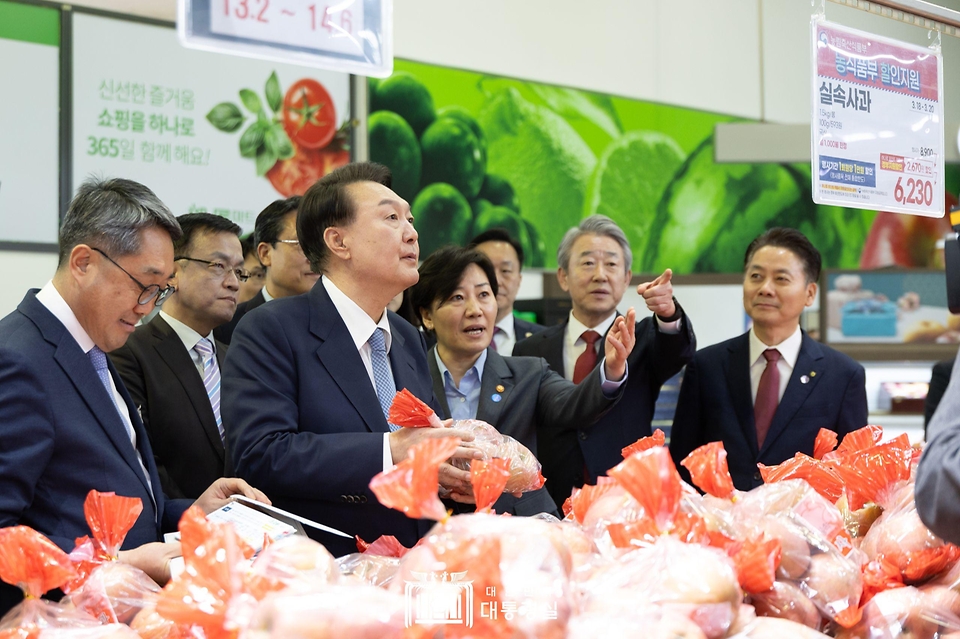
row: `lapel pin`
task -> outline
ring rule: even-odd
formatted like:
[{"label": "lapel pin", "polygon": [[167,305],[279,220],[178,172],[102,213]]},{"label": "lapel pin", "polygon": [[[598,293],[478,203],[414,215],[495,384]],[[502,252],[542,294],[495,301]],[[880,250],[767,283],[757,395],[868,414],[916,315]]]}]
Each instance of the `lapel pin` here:
[{"label": "lapel pin", "polygon": [[491,396],[492,401],[496,403],[501,401],[502,397],[499,393],[496,393]]},{"label": "lapel pin", "polygon": [[499,394],[500,393],[504,392],[505,388],[503,385],[498,385],[496,386],[496,390]]},{"label": "lapel pin", "polygon": [[803,384],[807,384],[810,380],[810,378],[806,375],[802,375],[800,379],[800,382]]},{"label": "lapel pin", "polygon": [[811,371],[810,374],[811,377],[815,377],[816,376],[816,372],[815,371]]}]

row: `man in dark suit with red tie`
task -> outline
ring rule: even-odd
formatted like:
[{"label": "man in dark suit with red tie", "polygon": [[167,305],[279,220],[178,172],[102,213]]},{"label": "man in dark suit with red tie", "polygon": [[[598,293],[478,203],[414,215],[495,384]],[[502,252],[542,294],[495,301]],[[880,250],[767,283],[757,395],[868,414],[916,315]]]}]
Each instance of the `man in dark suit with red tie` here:
[{"label": "man in dark suit with red tie", "polygon": [[[585,424],[577,431],[538,435],[537,453],[542,465],[547,487],[559,507],[575,487],[592,482],[622,460],[622,448],[651,433],[651,422],[657,397],[664,382],[677,373],[696,351],[696,341],[690,321],[672,295],[671,272],[667,271],[653,281],[640,284],[638,291],[655,317],[645,318],[636,324],[636,344],[628,360],[628,380],[620,402],[592,426]],[[570,293],[573,308],[565,324],[547,328],[516,344],[513,355],[543,357],[554,371],[579,384],[597,364],[602,339],[618,316],[617,307],[631,279],[632,252],[625,234],[612,220],[602,215],[592,215],[568,231],[558,250],[558,280],[562,288]]]},{"label": "man in dark suit with red tie", "polygon": [[722,441],[728,454],[727,461],[736,488],[746,491],[763,483],[756,464],[776,465],[800,452],[811,455],[819,428],[834,430],[840,437],[867,424],[867,409],[864,368],[849,357],[811,339],[799,326],[800,315],[815,300],[821,265],[820,253],[801,232],[786,228],[772,228],[755,239],[746,250],[743,292],[743,306],[753,321],[753,328],[743,335],[701,350],[688,365],[682,382],[670,442],[671,454],[682,474],[687,472],[679,463],[696,447],[714,441]]}]

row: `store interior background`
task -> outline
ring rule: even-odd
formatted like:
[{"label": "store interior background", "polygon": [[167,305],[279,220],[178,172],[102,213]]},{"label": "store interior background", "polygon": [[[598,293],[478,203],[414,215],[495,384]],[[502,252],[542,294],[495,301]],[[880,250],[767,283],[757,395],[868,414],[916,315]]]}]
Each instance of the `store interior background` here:
[{"label": "store interior background", "polygon": [[[808,124],[810,120],[810,0],[610,0],[587,3],[568,0],[396,0],[394,4],[394,57],[725,114],[773,124]],[[742,333],[745,325],[739,284],[683,284],[681,277],[675,292],[694,323],[700,348]],[[882,424],[892,435],[906,430],[914,441],[922,437],[922,417],[879,414],[876,410],[881,381],[929,381],[931,360],[912,359],[895,361],[864,361],[872,422]],[[57,267],[55,253],[0,250],[0,316],[14,310],[27,288],[43,286]],[[923,46],[929,45],[928,30],[827,1],[827,20]],[[945,146],[952,149],[946,160],[958,162],[957,135],[960,118],[960,37],[943,35]],[[84,0],[74,5],[173,22],[176,14],[176,0]],[[544,283],[553,273],[526,272],[520,299],[537,299],[544,295]],[[784,161],[795,161],[796,148],[768,148],[760,151]],[[960,11],[960,0],[937,0],[934,4]],[[644,306],[630,291],[621,307]],[[50,220],[50,211],[29,213]],[[0,65],[21,62],[1,59]]]}]

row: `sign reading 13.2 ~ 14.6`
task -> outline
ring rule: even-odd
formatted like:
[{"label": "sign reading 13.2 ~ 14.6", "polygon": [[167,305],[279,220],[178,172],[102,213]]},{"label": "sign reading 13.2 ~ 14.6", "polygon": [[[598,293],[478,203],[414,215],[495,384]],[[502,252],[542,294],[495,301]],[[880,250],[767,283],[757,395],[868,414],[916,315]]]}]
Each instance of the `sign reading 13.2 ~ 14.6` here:
[{"label": "sign reading 13.2 ~ 14.6", "polygon": [[857,208],[885,210],[940,218],[944,211],[944,170],[942,104],[942,59],[938,52],[857,31],[815,19],[812,24],[813,41],[812,124],[812,159],[813,199],[818,203]]}]

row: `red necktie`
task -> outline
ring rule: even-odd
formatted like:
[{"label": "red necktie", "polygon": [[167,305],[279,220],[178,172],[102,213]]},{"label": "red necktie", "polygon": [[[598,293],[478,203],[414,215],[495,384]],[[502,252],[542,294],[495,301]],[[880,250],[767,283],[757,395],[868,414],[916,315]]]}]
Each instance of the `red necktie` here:
[{"label": "red necktie", "polygon": [[761,449],[767,435],[779,402],[779,395],[780,377],[777,363],[781,356],[777,349],[767,349],[762,353],[767,362],[766,366],[760,378],[755,403],[755,423],[758,445]]},{"label": "red necktie", "polygon": [[600,338],[599,333],[593,330],[587,330],[579,337],[586,342],[586,349],[578,358],[575,365],[573,377],[573,382],[578,385],[593,369],[597,365],[598,355],[594,345]]}]

